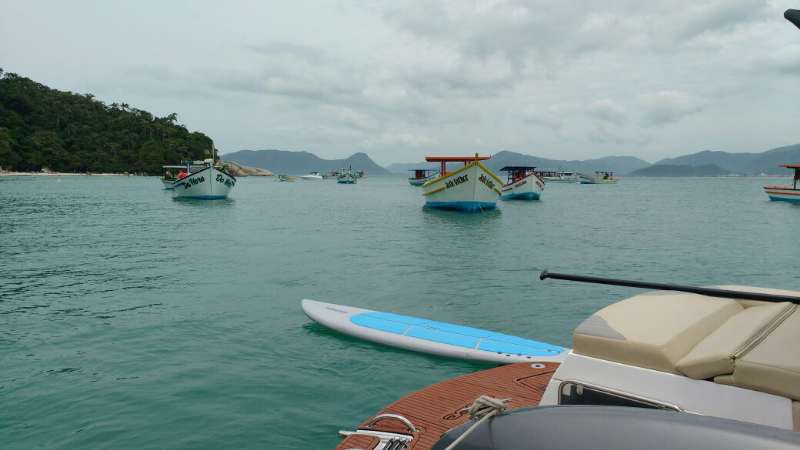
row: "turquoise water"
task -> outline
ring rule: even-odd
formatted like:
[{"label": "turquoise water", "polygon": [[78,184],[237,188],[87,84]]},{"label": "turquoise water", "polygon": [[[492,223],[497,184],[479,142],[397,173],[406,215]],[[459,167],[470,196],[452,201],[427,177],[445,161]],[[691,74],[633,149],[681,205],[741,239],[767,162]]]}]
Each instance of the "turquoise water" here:
[{"label": "turquoise water", "polygon": [[539,270],[695,284],[742,284],[800,289],[798,273],[800,206],[769,201],[760,188],[764,179],[623,179],[617,186],[549,184],[540,202],[504,202],[497,211],[472,215],[423,209],[420,191],[399,178],[370,178],[352,186],[326,182],[279,183],[263,178],[241,178],[229,201],[174,201],[155,178],[125,177],[0,177],[0,448],[268,448],[272,449],[331,448],[338,442],[337,430],[350,428],[404,394],[433,382],[486,367],[386,348],[347,338],[310,323],[298,306],[304,297],[470,325],[569,346],[571,329],[594,310],[637,291],[631,289],[537,280]]}]

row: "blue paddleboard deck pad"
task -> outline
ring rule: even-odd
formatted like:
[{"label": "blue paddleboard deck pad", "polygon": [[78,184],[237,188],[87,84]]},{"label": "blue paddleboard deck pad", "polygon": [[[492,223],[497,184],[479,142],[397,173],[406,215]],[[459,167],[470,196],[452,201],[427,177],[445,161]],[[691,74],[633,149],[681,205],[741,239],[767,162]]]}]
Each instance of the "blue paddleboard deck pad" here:
[{"label": "blue paddleboard deck pad", "polygon": [[447,357],[498,363],[537,362],[562,362],[570,350],[559,346],[487,330],[391,313],[381,312],[311,300],[302,300],[302,307],[307,316],[318,323],[348,335],[390,346]]},{"label": "blue paddleboard deck pad", "polygon": [[498,353],[506,353],[524,356],[552,356],[563,352],[564,348],[540,342],[485,330],[384,312],[370,312],[352,316],[351,320],[354,324],[378,330],[434,342],[466,348]]}]

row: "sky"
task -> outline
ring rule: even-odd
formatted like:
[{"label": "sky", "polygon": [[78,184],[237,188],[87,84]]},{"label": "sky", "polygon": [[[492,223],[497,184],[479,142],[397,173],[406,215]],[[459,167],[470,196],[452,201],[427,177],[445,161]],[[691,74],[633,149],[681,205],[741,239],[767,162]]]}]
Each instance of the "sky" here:
[{"label": "sky", "polygon": [[358,1],[333,0],[253,1],[32,1],[0,0],[0,67],[60,90],[92,94],[106,103],[120,102],[164,116],[174,111],[187,128],[209,134],[222,154],[244,149],[307,150],[327,159],[365,152],[381,164],[418,161],[427,154],[493,153],[505,149],[555,159],[585,159],[610,155],[629,155],[652,161],[702,150],[759,151],[800,142],[800,31],[782,18],[784,9],[800,6],[790,1],[728,0],[657,0],[557,1],[548,0]]}]

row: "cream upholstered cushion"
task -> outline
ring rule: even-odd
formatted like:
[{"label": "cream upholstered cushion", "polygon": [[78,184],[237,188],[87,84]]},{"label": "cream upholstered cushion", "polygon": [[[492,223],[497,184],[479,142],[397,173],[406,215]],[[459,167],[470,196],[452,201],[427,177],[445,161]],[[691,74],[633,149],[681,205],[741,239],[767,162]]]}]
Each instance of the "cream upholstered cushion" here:
[{"label": "cream upholstered cushion", "polygon": [[794,431],[800,431],[800,402],[796,401],[792,403],[793,409],[793,427]]},{"label": "cream upholstered cushion", "polygon": [[597,312],[577,327],[573,335],[574,351],[579,354],[672,373],[678,373],[676,365],[695,345],[718,328],[730,318],[744,309],[736,300],[709,297],[694,294],[659,291],[641,294],[611,305]]},{"label": "cream upholstered cushion", "polygon": [[794,304],[786,302],[782,303],[773,303],[759,302],[731,317],[720,327],[702,340],[686,355],[677,362],[677,370],[689,377],[697,379],[705,379],[733,373],[734,369],[734,360],[762,340],[794,310]]},{"label": "cream upholstered cushion", "polygon": [[796,308],[792,314],[781,323],[759,343],[741,357],[736,360],[732,379],[734,384],[738,386],[783,396],[796,400],[800,400],[800,309]]}]

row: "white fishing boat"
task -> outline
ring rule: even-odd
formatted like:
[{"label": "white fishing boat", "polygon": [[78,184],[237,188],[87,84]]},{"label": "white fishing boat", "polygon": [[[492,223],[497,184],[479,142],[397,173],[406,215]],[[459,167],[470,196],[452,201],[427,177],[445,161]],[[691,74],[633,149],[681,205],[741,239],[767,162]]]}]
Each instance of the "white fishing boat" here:
[{"label": "white fishing boat", "polygon": [[578,174],[574,172],[550,171],[537,171],[537,175],[547,183],[578,183],[579,179]]},{"label": "white fishing boat", "polygon": [[409,184],[413,186],[422,186],[428,181],[433,179],[437,176],[438,172],[434,169],[420,168],[422,169],[413,169],[409,170],[414,174],[408,179]]},{"label": "white fishing boat", "polygon": [[235,185],[236,181],[235,177],[227,173],[220,167],[214,166],[214,160],[210,158],[200,161],[190,161],[181,166],[182,171],[172,185],[173,195],[176,198],[209,199],[222,199],[226,198]]},{"label": "white fishing boat", "polygon": [[339,169],[337,177],[337,183],[342,184],[356,184],[359,177],[357,173],[352,170],[352,167],[347,169]]},{"label": "white fishing boat", "polygon": [[315,171],[313,172],[308,173],[310,174],[300,175],[298,178],[302,180],[309,181],[319,181],[324,180],[322,176],[319,172]]},{"label": "white fishing boat", "polygon": [[794,170],[793,181],[792,185],[769,185],[762,187],[771,201],[783,201],[800,203],[800,189],[798,185],[800,181],[800,164],[786,164],[781,166],[782,167]]},{"label": "white fishing boat", "polygon": [[544,181],[534,172],[535,166],[507,166],[500,169],[503,172],[508,172],[508,181],[501,189],[501,199],[506,200],[539,200],[544,189],[545,185]]},{"label": "white fishing boat", "polygon": [[614,173],[609,171],[597,171],[593,174],[588,174],[580,173],[579,176],[580,184],[616,184],[618,180],[614,175]]},{"label": "white fishing boat", "polygon": [[[505,183],[480,161],[491,158],[487,156],[476,156],[456,157],[445,157],[427,156],[425,161],[441,163],[441,168],[437,177],[426,182],[423,186],[423,195],[426,199],[426,206],[434,208],[450,209],[473,212],[496,208],[496,202],[501,193],[500,187]],[[447,162],[454,162],[463,163],[463,167],[451,172],[447,171]]]}]

